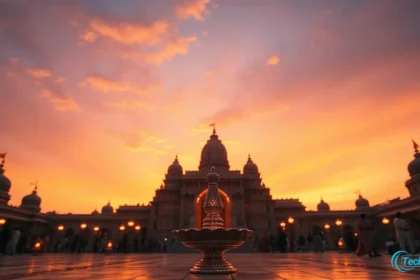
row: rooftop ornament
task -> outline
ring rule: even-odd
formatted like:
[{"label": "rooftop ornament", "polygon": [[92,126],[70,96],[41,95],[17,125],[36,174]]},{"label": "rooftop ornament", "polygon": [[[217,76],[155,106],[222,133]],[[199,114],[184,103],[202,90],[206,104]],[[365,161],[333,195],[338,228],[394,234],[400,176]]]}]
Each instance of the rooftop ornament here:
[{"label": "rooftop ornament", "polygon": [[190,270],[191,273],[198,274],[229,274],[234,273],[238,270],[232,264],[225,259],[224,254],[227,250],[235,248],[241,245],[252,236],[253,232],[247,229],[229,228],[224,228],[224,221],[220,215],[224,208],[218,189],[218,184],[220,177],[215,171],[213,166],[206,177],[208,184],[208,191],[204,200],[203,209],[206,214],[202,224],[202,229],[182,229],[173,231],[173,237],[187,247],[202,251],[202,257]]}]

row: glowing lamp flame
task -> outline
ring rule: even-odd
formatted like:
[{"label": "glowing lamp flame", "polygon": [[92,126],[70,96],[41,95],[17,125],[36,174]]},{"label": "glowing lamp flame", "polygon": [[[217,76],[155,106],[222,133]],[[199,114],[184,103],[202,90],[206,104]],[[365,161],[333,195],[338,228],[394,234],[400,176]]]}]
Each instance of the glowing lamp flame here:
[{"label": "glowing lamp flame", "polygon": [[135,221],[130,221],[126,224],[130,227],[133,227],[135,223],[133,222]]},{"label": "glowing lamp flame", "polygon": [[329,228],[330,230],[330,225],[328,223],[324,225],[324,228],[328,230]]},{"label": "glowing lamp flame", "polygon": [[123,225],[122,224],[119,228],[120,231],[124,231],[125,230],[125,226]]},{"label": "glowing lamp flame", "polygon": [[286,223],[285,222],[281,222],[280,225],[283,229],[286,225]]},{"label": "glowing lamp flame", "polygon": [[340,226],[344,223],[339,219],[337,219],[335,223],[337,226]]},{"label": "glowing lamp flame", "polygon": [[141,229],[141,226],[137,225],[136,227],[135,225],[135,230],[138,231]]},{"label": "glowing lamp flame", "polygon": [[6,219],[2,218],[0,220],[0,225],[4,225],[6,223]]},{"label": "glowing lamp flame", "polygon": [[340,248],[344,247],[344,244],[342,240],[339,240],[338,243],[338,247]]},{"label": "glowing lamp flame", "polygon": [[295,221],[293,217],[289,217],[288,220],[288,222],[289,224],[293,224],[294,222]]},{"label": "glowing lamp flame", "polygon": [[62,225],[60,225],[57,227],[58,231],[63,231],[64,230],[64,226]]},{"label": "glowing lamp flame", "polygon": [[41,245],[41,243],[40,242],[36,242],[34,245],[34,249],[40,249]]},{"label": "glowing lamp flame", "polygon": [[358,234],[359,233],[354,233],[354,237],[355,235],[357,238]]},{"label": "glowing lamp flame", "polygon": [[96,226],[92,229],[96,232],[100,230],[101,229],[97,226]]},{"label": "glowing lamp flame", "polygon": [[113,245],[111,241],[110,240],[107,244],[107,248],[112,248],[112,244]]},{"label": "glowing lamp flame", "polygon": [[87,224],[85,223],[84,223],[80,225],[81,230],[82,229],[86,229],[87,228]]},{"label": "glowing lamp flame", "polygon": [[386,225],[390,223],[390,220],[388,218],[384,217],[382,220],[382,223]]}]

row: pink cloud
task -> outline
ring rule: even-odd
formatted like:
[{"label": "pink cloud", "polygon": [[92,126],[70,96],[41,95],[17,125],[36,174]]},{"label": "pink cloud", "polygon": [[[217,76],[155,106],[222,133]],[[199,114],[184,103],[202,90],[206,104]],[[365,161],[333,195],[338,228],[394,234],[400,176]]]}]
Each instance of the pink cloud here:
[{"label": "pink cloud", "polygon": [[157,64],[158,65],[163,63],[163,62],[172,60],[175,56],[180,55],[187,55],[189,51],[190,44],[197,41],[197,38],[194,36],[190,37],[181,37],[169,42],[162,46],[162,48],[156,52],[150,53],[145,55],[145,61],[149,63]]},{"label": "pink cloud", "polygon": [[62,97],[55,95],[51,92],[47,90],[44,90],[41,95],[41,97],[46,99],[50,101],[54,106],[56,110],[65,112],[68,111],[79,111],[80,109],[78,105],[72,98],[66,97]]},{"label": "pink cloud", "polygon": [[86,78],[78,85],[82,87],[88,86],[95,90],[102,92],[130,92],[138,94],[145,94],[157,90],[161,87],[158,85],[150,85],[144,88],[140,88],[134,85],[122,82],[110,80],[100,77],[91,76]]},{"label": "pink cloud", "polygon": [[210,12],[208,9],[208,4],[210,4],[211,0],[187,0],[189,1],[184,1],[176,6],[176,15],[181,19],[187,19],[192,18],[198,20],[204,20],[205,13],[206,14]]},{"label": "pink cloud", "polygon": [[279,57],[277,56],[271,56],[271,57],[267,59],[266,64],[267,65],[277,65],[279,62]]},{"label": "pink cloud", "polygon": [[38,78],[52,77],[52,74],[50,70],[44,69],[27,69],[27,73],[28,73],[33,76],[33,77]]},{"label": "pink cloud", "polygon": [[113,24],[108,23],[98,18],[94,18],[90,23],[90,27],[92,31],[85,33],[82,38],[89,42],[95,41],[98,35],[115,40],[121,43],[130,45],[137,44],[142,44],[151,46],[159,44],[162,40],[162,37],[168,34],[170,25],[166,20],[159,20],[148,26],[141,26],[127,23]]}]

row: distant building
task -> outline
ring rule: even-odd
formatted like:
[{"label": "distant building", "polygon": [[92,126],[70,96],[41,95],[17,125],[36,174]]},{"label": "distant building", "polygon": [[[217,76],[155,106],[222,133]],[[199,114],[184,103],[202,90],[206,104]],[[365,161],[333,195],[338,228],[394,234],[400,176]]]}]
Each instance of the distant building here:
[{"label": "distant building", "polygon": [[316,211],[306,211],[299,199],[273,199],[269,188],[263,183],[258,167],[249,156],[241,171],[230,169],[226,148],[214,130],[212,134],[202,150],[198,170],[184,172],[177,156],[168,168],[163,184],[155,191],[155,195],[149,205],[124,205],[114,210],[110,202],[103,206],[100,213],[96,210],[89,214],[58,214],[54,212],[41,213],[41,199],[37,194],[37,185],[32,193],[24,197],[19,207],[9,206],[11,182],[4,174],[4,160],[0,167],[0,219],[12,225],[19,225],[31,235],[39,235],[46,234],[54,236],[59,234],[68,236],[82,231],[93,236],[96,231],[107,231],[110,236],[120,236],[123,232],[128,233],[131,239],[140,236],[144,239],[154,239],[160,242],[165,242],[171,238],[171,231],[179,228],[200,227],[203,216],[202,206],[207,187],[205,178],[211,167],[215,167],[220,176],[219,189],[225,208],[223,215],[226,227],[245,227],[253,230],[258,238],[265,234],[275,235],[281,226],[289,233],[289,238],[293,242],[301,235],[305,237],[315,228],[321,228],[330,244],[334,244],[334,240],[343,234],[343,229],[356,232],[356,226],[361,212],[367,213],[380,229],[392,232],[392,225],[380,223],[382,218],[392,219],[397,211],[405,213],[416,234],[420,235],[420,155],[416,146],[414,160],[408,166],[410,177],[405,184],[411,196],[403,200],[398,198],[381,204],[371,206],[368,200],[360,195],[355,202],[355,210],[331,210],[329,205],[321,198]]}]

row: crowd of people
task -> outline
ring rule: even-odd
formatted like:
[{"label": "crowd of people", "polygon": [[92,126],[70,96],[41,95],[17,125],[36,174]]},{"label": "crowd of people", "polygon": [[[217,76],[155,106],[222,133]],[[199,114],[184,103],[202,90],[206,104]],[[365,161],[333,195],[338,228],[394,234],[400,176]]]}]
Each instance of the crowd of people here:
[{"label": "crowd of people", "polygon": [[[357,233],[354,233],[351,228],[343,228],[343,232],[333,240],[334,245],[328,244],[324,233],[320,227],[315,227],[307,237],[299,236],[296,241],[293,236],[291,241],[285,230],[280,228],[276,236],[269,236],[266,234],[261,238],[254,238],[252,243],[254,252],[281,252],[279,253],[310,251],[321,253],[327,248],[345,249],[349,252],[353,252],[358,256],[362,256],[367,255],[371,257],[380,257],[374,225],[365,214],[361,214],[357,227]],[[80,233],[74,233],[70,235],[55,238],[53,243],[48,235],[32,237],[25,234],[25,230],[17,227],[12,228],[7,225],[1,229],[0,236],[0,253],[10,255],[35,252],[82,253],[88,251],[89,242],[89,238],[86,234]],[[103,253],[109,251],[122,253],[137,252],[150,252],[161,251],[166,252],[167,240],[161,244],[155,240],[144,238],[130,238],[126,232],[121,236],[111,239],[107,231],[102,231],[94,235],[90,250],[95,253]],[[398,250],[403,250],[414,255],[416,251],[413,241],[413,234],[409,225],[400,212],[398,212],[393,222],[396,239],[392,242],[387,242],[388,250],[390,254]]]},{"label": "crowd of people", "polygon": [[26,234],[24,228],[12,227],[6,225],[0,229],[0,254],[7,255],[12,255],[17,254],[50,252],[59,253],[83,253],[89,251],[96,253],[114,252],[118,253],[141,252],[152,252],[161,250],[157,241],[143,237],[132,238],[126,233],[121,236],[114,236],[112,239],[106,231],[96,233],[93,237],[92,243],[89,242],[90,238],[87,234],[82,232],[59,236],[52,237],[45,235],[33,237]]},{"label": "crowd of people", "polygon": [[[277,236],[269,236],[266,234],[261,238],[253,238],[253,244],[254,252],[281,252],[279,253],[311,251],[319,253],[325,252],[326,248],[344,250],[348,252],[354,253],[358,256],[363,256],[367,255],[371,257],[378,257],[382,255],[379,252],[382,246],[378,246],[378,240],[375,229],[372,223],[368,218],[367,215],[362,213],[357,226],[357,232],[355,232],[349,227],[344,226],[341,234],[331,241],[327,239],[321,227],[314,227],[312,231],[307,237],[299,236],[296,241],[290,240],[285,230],[281,229],[278,231]],[[417,251],[414,245],[414,236],[408,223],[403,219],[402,214],[398,212],[393,222],[396,238],[392,242],[387,242],[388,252],[391,254],[398,250],[403,250],[413,254]],[[333,244],[326,244],[329,242],[333,242]],[[296,248],[293,247],[296,242]]]}]

